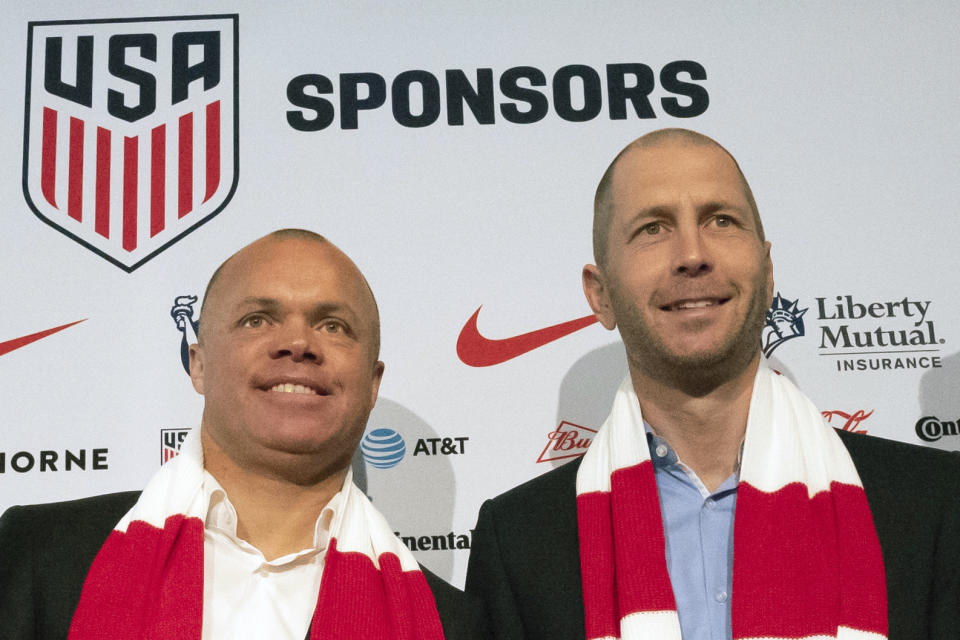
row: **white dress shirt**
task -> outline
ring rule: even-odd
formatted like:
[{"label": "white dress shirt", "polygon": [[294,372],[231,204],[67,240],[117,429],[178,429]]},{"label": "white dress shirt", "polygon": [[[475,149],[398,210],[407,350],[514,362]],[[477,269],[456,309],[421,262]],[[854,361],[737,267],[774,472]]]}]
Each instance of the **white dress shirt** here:
[{"label": "white dress shirt", "polygon": [[209,500],[205,523],[204,546],[204,586],[202,640],[246,638],[304,640],[316,606],[326,550],[330,535],[329,527],[342,498],[339,491],[323,509],[315,524],[313,546],[270,561],[257,549],[237,536],[237,514],[225,491],[212,475],[204,471],[204,494]]}]

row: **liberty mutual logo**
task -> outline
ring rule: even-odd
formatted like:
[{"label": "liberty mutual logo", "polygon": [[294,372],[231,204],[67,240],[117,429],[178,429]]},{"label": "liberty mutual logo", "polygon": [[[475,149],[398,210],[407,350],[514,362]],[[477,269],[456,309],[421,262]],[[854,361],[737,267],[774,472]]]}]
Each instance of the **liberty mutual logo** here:
[{"label": "liberty mutual logo", "polygon": [[793,300],[786,300],[778,291],[766,315],[766,321],[762,335],[763,353],[768,359],[781,344],[791,339],[803,336],[805,332],[803,320],[803,316],[809,308],[798,309],[799,299]]},{"label": "liberty mutual logo", "polygon": [[178,329],[181,333],[180,352],[181,362],[184,369],[189,376],[189,345],[198,342],[197,334],[199,325],[198,321],[194,319],[194,306],[198,300],[197,296],[186,295],[176,297],[170,313]]}]

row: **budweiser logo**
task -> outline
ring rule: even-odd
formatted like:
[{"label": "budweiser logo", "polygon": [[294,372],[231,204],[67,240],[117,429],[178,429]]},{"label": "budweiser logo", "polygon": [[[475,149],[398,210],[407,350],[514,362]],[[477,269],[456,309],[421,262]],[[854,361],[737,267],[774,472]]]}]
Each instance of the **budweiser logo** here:
[{"label": "budweiser logo", "polygon": [[538,463],[578,457],[585,453],[597,431],[589,428],[566,421],[562,421],[555,430],[548,434],[548,442],[536,462]]}]

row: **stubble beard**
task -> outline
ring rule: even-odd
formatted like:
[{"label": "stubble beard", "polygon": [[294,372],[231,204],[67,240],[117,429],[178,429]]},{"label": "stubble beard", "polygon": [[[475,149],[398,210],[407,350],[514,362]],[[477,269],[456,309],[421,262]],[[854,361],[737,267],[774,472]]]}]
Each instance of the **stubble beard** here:
[{"label": "stubble beard", "polygon": [[610,297],[631,370],[636,370],[647,377],[697,397],[703,396],[743,372],[760,352],[762,330],[765,323],[767,307],[766,298],[768,279],[766,272],[761,272],[754,281],[753,295],[742,323],[738,329],[727,336],[717,348],[693,353],[678,353],[667,345],[658,334],[652,331],[643,318],[638,307],[629,303],[625,297],[617,295]]}]

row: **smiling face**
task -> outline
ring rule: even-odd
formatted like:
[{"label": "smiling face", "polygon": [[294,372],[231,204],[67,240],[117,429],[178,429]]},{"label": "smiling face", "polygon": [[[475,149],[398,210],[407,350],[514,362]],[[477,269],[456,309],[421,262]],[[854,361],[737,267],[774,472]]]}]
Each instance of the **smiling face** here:
[{"label": "smiling face", "polygon": [[729,377],[743,370],[759,353],[761,332],[772,296],[772,269],[768,243],[761,240],[758,222],[748,200],[740,173],[731,157],[718,145],[681,139],[666,139],[649,146],[632,149],[621,156],[612,174],[611,190],[612,210],[609,221],[605,259],[599,268],[589,264],[584,270],[584,288],[595,314],[608,329],[619,326],[632,367],[655,379],[713,376]]},{"label": "smiling face", "polygon": [[191,376],[195,389],[205,397],[202,425],[204,435],[237,466],[248,471],[274,474],[304,465],[320,478],[347,467],[377,396],[384,365],[377,360],[378,325],[375,301],[358,269],[342,252],[326,241],[293,237],[268,236],[241,250],[226,262],[207,295],[202,312],[199,344],[191,347]]}]

